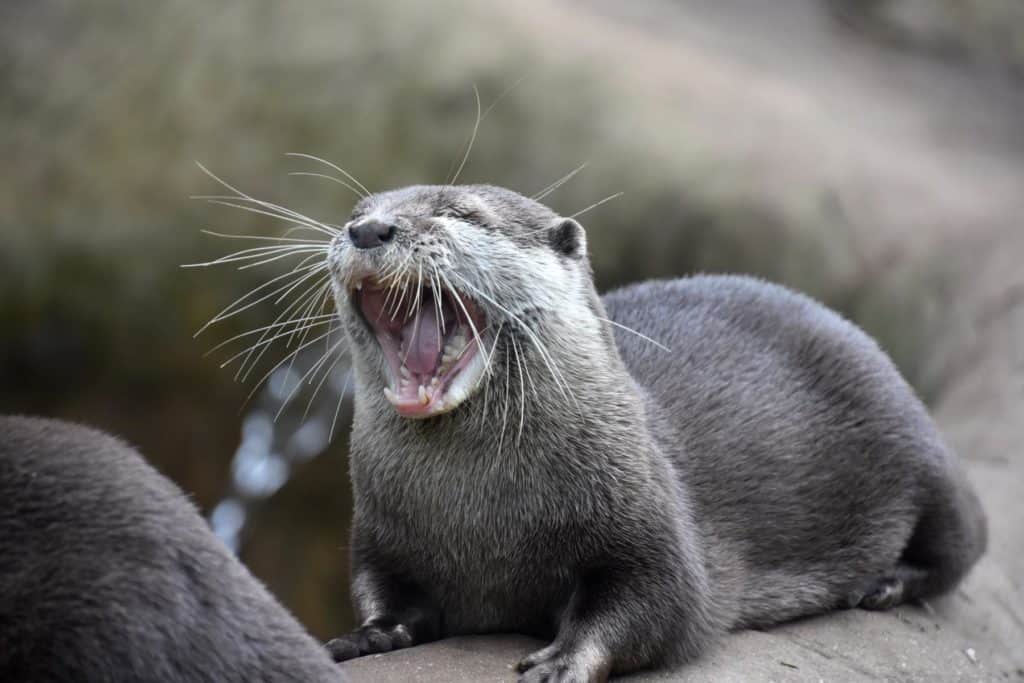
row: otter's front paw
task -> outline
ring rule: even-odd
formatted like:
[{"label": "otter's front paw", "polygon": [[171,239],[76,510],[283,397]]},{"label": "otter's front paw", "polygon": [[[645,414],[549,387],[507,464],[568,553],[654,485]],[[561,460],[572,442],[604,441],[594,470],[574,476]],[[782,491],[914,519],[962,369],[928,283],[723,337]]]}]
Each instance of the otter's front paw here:
[{"label": "otter's front paw", "polygon": [[382,618],[369,621],[358,629],[348,634],[328,641],[325,646],[334,661],[339,662],[365,655],[387,652],[407,647],[413,644],[413,639],[408,628],[392,619]]},{"label": "otter's front paw", "polygon": [[520,661],[516,668],[520,674],[519,683],[600,683],[608,680],[610,663],[597,649],[565,649],[553,644],[530,655]]}]

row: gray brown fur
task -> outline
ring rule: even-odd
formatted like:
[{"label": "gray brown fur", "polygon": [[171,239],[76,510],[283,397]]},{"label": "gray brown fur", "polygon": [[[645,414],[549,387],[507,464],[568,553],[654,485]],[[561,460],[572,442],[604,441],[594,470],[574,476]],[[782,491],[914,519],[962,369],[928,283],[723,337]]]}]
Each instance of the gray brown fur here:
[{"label": "gray brown fur", "polygon": [[[330,253],[340,317],[349,336],[357,380],[351,459],[355,504],[352,547],[354,600],[364,624],[328,646],[340,660],[457,634],[515,631],[552,639],[552,644],[520,663],[524,681],[601,679],[609,673],[683,662],[698,656],[726,630],[770,624],[851,605],[878,608],[947,591],[961,579],[985,548],[985,521],[977,500],[925,409],[882,350],[861,330],[808,298],[778,286],[743,277],[709,276],[631,286],[599,298],[593,287],[582,227],[507,189],[472,187],[414,187],[368,197],[355,214],[393,221],[400,229],[384,248],[359,253],[339,235]],[[451,413],[419,422],[399,417],[381,394],[384,379],[381,355],[365,324],[354,312],[343,285],[355,275],[378,271],[411,255],[411,270],[440,268],[478,291],[465,290],[502,329],[484,386]],[[671,353],[599,320],[608,317],[672,348]],[[540,339],[559,368],[556,374],[537,350]]]},{"label": "gray brown fur", "polygon": [[54,420],[0,416],[0,679],[6,683],[123,682],[237,683],[298,681],[337,682],[344,679],[324,651],[223,546],[179,489],[149,466],[135,451],[113,437],[91,429]]}]

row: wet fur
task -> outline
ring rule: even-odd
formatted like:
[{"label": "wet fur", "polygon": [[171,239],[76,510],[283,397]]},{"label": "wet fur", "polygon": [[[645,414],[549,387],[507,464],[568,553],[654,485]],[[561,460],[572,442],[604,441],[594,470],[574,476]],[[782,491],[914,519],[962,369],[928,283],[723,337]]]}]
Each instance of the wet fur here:
[{"label": "wet fur", "polygon": [[[330,257],[341,320],[349,336],[357,381],[351,460],[355,505],[352,547],[354,600],[364,623],[356,632],[328,644],[337,660],[459,634],[514,631],[550,639],[552,644],[519,663],[524,680],[592,680],[638,668],[684,662],[697,656],[724,632],[854,605],[877,608],[951,589],[985,549],[985,525],[977,500],[919,400],[876,344],[855,326],[802,295],[752,278],[708,276],[631,286],[599,298],[593,288],[582,228],[536,203],[498,187],[416,187],[368,197],[355,214],[396,221],[400,228],[393,245],[363,253],[336,237]],[[485,310],[491,323],[492,371],[479,390],[452,413],[423,421],[404,420],[384,399],[382,353],[349,302],[344,283],[355,275],[394,268],[397,262],[412,270],[441,269]],[[672,348],[671,353],[601,320],[608,317]]]},{"label": "wet fur", "polygon": [[53,420],[0,416],[0,681],[42,683],[79,681],[228,682],[341,681],[342,675],[321,648],[224,547],[182,493],[121,441],[92,429]]}]

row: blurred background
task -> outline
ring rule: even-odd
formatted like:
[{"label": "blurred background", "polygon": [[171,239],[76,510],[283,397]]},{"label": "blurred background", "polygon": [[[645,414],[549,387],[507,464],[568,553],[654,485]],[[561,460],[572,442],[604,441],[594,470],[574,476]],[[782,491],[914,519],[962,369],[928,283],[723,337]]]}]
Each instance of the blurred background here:
[{"label": "blurred background", "polygon": [[709,271],[749,272],[799,288],[838,309],[876,336],[924,398],[933,404],[975,358],[984,327],[1020,302],[1024,197],[1024,5],[1018,0],[693,0],[474,2],[179,0],[173,2],[6,0],[0,14],[0,411],[43,414],[87,422],[123,436],[187,491],[251,569],[322,639],[349,629],[347,532],[350,516],[344,362],[329,373],[318,396],[272,418],[317,354],[281,368],[245,403],[260,376],[288,352],[273,349],[244,383],[223,363],[246,344],[205,352],[235,335],[271,323],[283,310],[269,299],[192,337],[218,311],[289,266],[280,261],[255,268],[181,269],[252,244],[203,235],[202,228],[231,234],[282,235],[286,222],[189,198],[224,191],[194,163],[198,162],[243,191],[331,224],[344,223],[354,196],[336,184],[290,173],[331,171],[292,152],[317,155],[342,165],[370,189],[444,180],[461,155],[477,114],[474,86],[488,109],[460,180],[500,184],[531,195],[585,162],[587,167],[545,201],[567,215],[620,191],[624,195],[583,215],[599,289],[639,279]]}]

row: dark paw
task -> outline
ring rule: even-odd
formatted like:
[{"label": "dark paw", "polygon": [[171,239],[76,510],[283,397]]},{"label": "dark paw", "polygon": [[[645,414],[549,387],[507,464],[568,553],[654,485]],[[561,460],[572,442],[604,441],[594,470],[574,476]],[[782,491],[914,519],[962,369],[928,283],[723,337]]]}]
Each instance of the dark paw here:
[{"label": "dark paw", "polygon": [[365,655],[387,652],[411,646],[413,642],[409,629],[403,625],[392,620],[375,620],[369,622],[353,632],[327,642],[325,646],[334,661],[339,662]]},{"label": "dark paw", "polygon": [[564,652],[561,648],[551,645],[530,655],[519,662],[516,669],[520,674],[519,683],[590,683],[607,681],[610,666],[606,659],[594,651],[588,656],[579,651]]},{"label": "dark paw", "polygon": [[904,601],[904,584],[902,580],[896,577],[884,577],[862,597],[859,603],[859,607],[869,610],[888,610]]}]

